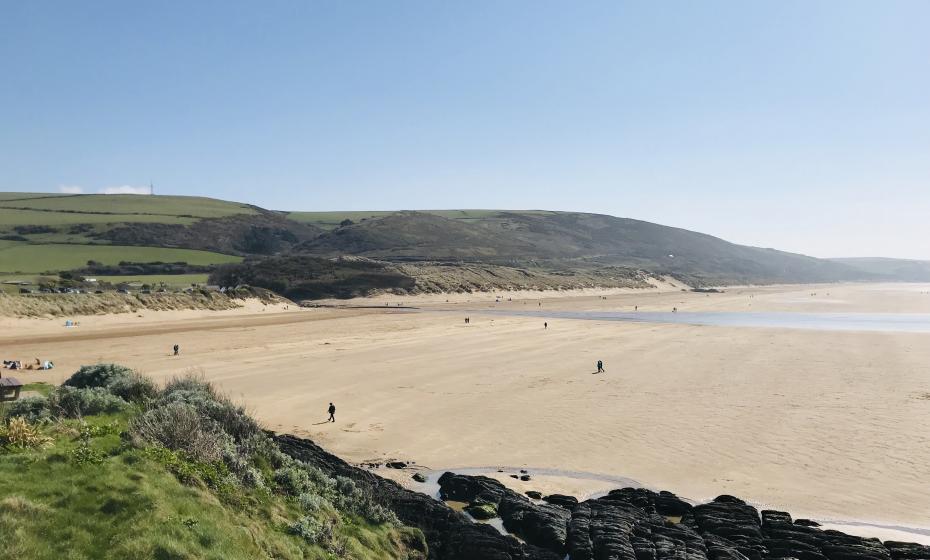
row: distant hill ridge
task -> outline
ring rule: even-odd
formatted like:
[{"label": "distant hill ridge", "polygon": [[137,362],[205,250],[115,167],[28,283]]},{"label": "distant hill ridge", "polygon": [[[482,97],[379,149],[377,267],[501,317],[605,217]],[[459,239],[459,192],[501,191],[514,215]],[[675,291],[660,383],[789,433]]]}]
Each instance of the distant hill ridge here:
[{"label": "distant hill ridge", "polygon": [[791,282],[796,283],[865,280],[921,280],[930,277],[930,265],[921,261],[821,259],[775,250],[738,245],[709,235],[634,219],[578,212],[479,210],[312,212],[271,211],[251,205],[200,197],[120,195],[69,195],[26,193],[0,193],[0,272],[23,271],[2,257],[8,248],[11,255],[23,253],[22,245],[31,245],[30,254],[45,247],[116,245],[125,248],[126,260],[134,261],[132,247],[154,247],[204,251],[242,257],[305,255],[327,257],[351,255],[386,261],[479,262],[508,266],[535,267],[554,271],[621,267],[674,276],[694,285]]}]

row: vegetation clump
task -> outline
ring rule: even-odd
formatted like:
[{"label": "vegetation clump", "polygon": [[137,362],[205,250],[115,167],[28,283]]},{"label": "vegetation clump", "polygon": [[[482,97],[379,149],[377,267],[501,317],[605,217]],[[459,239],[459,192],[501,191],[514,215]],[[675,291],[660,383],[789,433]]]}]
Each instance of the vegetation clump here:
[{"label": "vegetation clump", "polygon": [[[0,407],[0,538],[0,557],[58,558],[67,557],[257,558],[419,558],[421,554],[403,544],[411,529],[402,527],[394,514],[348,478],[333,477],[282,452],[276,443],[242,407],[235,404],[200,377],[189,375],[171,380],[161,390],[150,380],[123,366],[105,364],[82,367],[60,387],[51,390],[47,397],[33,397]],[[27,505],[34,517],[5,513],[4,504],[21,509]],[[44,536],[55,530],[60,537],[51,542]]]}]

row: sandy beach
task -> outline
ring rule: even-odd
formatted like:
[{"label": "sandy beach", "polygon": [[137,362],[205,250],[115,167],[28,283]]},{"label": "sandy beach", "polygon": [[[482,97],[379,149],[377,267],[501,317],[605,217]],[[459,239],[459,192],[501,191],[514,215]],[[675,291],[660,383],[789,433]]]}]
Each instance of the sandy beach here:
[{"label": "sandy beach", "polygon": [[[862,285],[731,287],[721,294],[690,293],[668,286],[652,291],[621,290],[564,294],[462,294],[454,296],[390,296],[336,303],[361,308],[288,309],[255,305],[229,312],[159,312],[79,318],[80,327],[65,329],[63,319],[0,319],[0,352],[4,359],[52,359],[58,367],[50,372],[15,372],[21,380],[59,382],[82,364],[110,361],[128,365],[162,380],[187,371],[199,371],[253,411],[270,429],[308,436],[349,461],[406,460],[428,469],[498,467],[576,471],[596,475],[581,481],[543,475],[519,488],[590,495],[616,486],[597,478],[624,477],[698,501],[728,493],[802,517],[930,529],[930,334],[696,326],[507,316],[506,311],[667,311],[756,311],[849,313],[930,313],[930,285]],[[337,405],[336,424],[325,423],[328,402]],[[598,359],[605,361],[606,374],[592,375]],[[169,355],[175,342],[182,347],[179,358]]]}]

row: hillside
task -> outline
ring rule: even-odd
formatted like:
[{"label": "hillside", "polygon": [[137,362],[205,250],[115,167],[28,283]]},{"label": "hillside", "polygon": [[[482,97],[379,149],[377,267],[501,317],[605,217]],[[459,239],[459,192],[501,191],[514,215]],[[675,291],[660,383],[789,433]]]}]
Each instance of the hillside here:
[{"label": "hillside", "polygon": [[875,276],[879,278],[894,281],[925,282],[930,282],[930,261],[886,258],[877,258],[834,258],[830,260]]},{"label": "hillside", "polygon": [[327,255],[350,254],[374,258],[412,260],[466,260],[496,263],[520,263],[544,261],[552,268],[585,268],[614,265],[673,275],[695,284],[773,283],[778,282],[822,282],[868,279],[871,275],[843,264],[775,250],[741,246],[707,235],[637,220],[592,214],[561,212],[505,212],[501,211],[459,219],[423,212],[398,212],[336,228],[297,247],[298,251]]},{"label": "hillside", "polygon": [[446,265],[463,262],[509,267],[506,276],[528,270],[544,274],[586,275],[593,271],[619,269],[674,276],[693,285],[825,282],[856,280],[911,280],[924,277],[918,264],[889,266],[820,259],[769,249],[743,246],[704,234],[632,219],[576,212],[471,210],[318,212],[276,212],[244,204],[199,197],[116,195],[48,195],[4,192],[0,198],[0,274],[10,278],[81,268],[90,260],[103,264],[163,262],[207,266],[238,262],[244,257],[296,255],[326,258],[356,256],[393,263],[428,262]]},{"label": "hillside", "polygon": [[275,253],[318,235],[320,230],[310,225],[297,223],[277,213],[243,204],[200,197],[118,195],[47,195],[24,193],[2,193],[0,200],[0,273],[37,273],[82,267],[89,260],[115,265],[122,261],[141,262],[186,262],[190,264],[213,264],[238,261],[241,255]]}]

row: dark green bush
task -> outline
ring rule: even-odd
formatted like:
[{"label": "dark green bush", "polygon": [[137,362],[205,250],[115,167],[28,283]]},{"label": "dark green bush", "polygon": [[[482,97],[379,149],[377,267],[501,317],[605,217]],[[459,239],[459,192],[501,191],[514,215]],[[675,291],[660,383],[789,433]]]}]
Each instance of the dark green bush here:
[{"label": "dark green bush", "polygon": [[83,366],[68,379],[63,384],[63,386],[82,388],[90,388],[107,387],[119,380],[131,376],[134,372],[129,368],[114,364],[97,364],[89,366]]},{"label": "dark green bush", "polygon": [[128,375],[117,377],[107,386],[109,392],[119,397],[128,402],[135,403],[143,403],[158,396],[158,390],[155,384],[151,379],[131,370]]},{"label": "dark green bush", "polygon": [[52,415],[49,406],[49,402],[46,397],[38,396],[29,396],[13,402],[9,404],[6,413],[6,417],[11,418],[18,417],[22,417],[32,424],[44,420],[50,419]]},{"label": "dark green bush", "polygon": [[48,398],[49,406],[55,415],[73,418],[102,413],[116,413],[127,409],[129,405],[126,401],[110,393],[104,388],[99,387],[89,388],[78,388],[70,386],[62,386],[53,391]]}]

